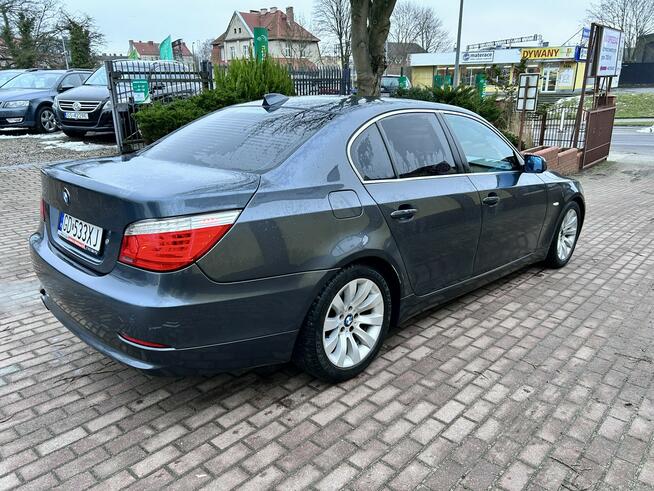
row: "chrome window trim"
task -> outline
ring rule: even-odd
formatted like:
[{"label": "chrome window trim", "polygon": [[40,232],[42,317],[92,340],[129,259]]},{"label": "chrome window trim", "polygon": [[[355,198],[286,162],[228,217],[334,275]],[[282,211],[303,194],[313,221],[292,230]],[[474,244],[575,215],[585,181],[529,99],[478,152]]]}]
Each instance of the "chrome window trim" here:
[{"label": "chrome window trim", "polygon": [[523,162],[519,152],[515,148],[496,128],[479,116],[452,110],[442,109],[414,108],[416,109],[399,109],[386,112],[378,115],[363,123],[349,138],[346,148],[347,159],[352,169],[360,180],[362,184],[376,184],[392,182],[432,179],[450,178],[471,175],[469,174],[490,175],[511,172],[520,172],[517,170],[495,171],[480,173],[475,173],[467,172],[437,176],[426,176],[405,178],[397,177],[385,179],[373,179],[367,180],[362,177],[353,161],[351,153],[351,148],[357,137],[372,125],[385,118],[400,114],[419,113],[448,114],[470,118],[483,124],[489,128],[507,144],[511,148],[518,157],[522,166]]}]

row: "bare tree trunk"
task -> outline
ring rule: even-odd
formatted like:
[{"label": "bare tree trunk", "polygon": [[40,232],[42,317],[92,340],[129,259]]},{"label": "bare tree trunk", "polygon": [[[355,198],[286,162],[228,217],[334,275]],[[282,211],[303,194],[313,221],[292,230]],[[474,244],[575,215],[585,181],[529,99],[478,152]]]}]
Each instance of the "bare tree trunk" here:
[{"label": "bare tree trunk", "polygon": [[380,93],[380,79],[386,67],[384,52],[384,48],[390,29],[390,19],[396,0],[351,0],[352,28],[352,53],[357,74],[358,95],[366,97],[378,97]]}]

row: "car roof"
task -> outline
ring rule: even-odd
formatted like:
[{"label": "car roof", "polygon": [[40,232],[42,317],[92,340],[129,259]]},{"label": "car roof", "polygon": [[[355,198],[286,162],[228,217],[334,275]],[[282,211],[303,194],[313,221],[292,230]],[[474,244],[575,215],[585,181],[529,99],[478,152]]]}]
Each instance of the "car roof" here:
[{"label": "car roof", "polygon": [[[391,111],[407,109],[426,109],[457,112],[478,116],[476,113],[460,107],[451,105],[403,98],[369,98],[353,96],[335,96],[326,95],[322,96],[298,96],[290,97],[280,106],[287,109],[309,110],[332,113],[337,115],[344,114],[359,114],[365,117],[371,117]],[[262,106],[262,100],[242,104],[239,106]]]}]

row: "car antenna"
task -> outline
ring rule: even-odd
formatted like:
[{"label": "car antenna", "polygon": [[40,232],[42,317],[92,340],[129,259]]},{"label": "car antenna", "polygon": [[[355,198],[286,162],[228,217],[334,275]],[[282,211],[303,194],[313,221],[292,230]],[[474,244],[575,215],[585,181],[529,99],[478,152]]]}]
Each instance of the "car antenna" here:
[{"label": "car antenna", "polygon": [[287,101],[290,98],[282,94],[276,93],[270,93],[263,96],[263,100],[262,107],[267,111],[271,112],[277,109]]}]

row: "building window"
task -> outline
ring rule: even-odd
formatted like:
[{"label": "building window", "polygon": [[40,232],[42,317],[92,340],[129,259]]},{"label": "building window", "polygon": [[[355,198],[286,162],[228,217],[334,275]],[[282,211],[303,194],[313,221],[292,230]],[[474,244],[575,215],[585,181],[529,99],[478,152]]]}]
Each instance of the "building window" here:
[{"label": "building window", "polygon": [[220,56],[222,61],[225,61],[225,53],[224,49],[220,49]]},{"label": "building window", "polygon": [[236,50],[234,46],[231,46],[230,49],[230,59],[235,59],[236,57]]},{"label": "building window", "polygon": [[243,57],[247,57],[248,55],[248,47],[247,45],[243,45],[242,47]]},{"label": "building window", "polygon": [[241,27],[238,28],[238,33],[241,33],[242,31]]},{"label": "building window", "polygon": [[290,45],[286,45],[284,48],[284,49],[283,53],[285,57],[290,57],[291,55],[291,49]]},{"label": "building window", "polygon": [[235,29],[234,27],[234,33],[238,32],[237,31],[236,27]]}]

